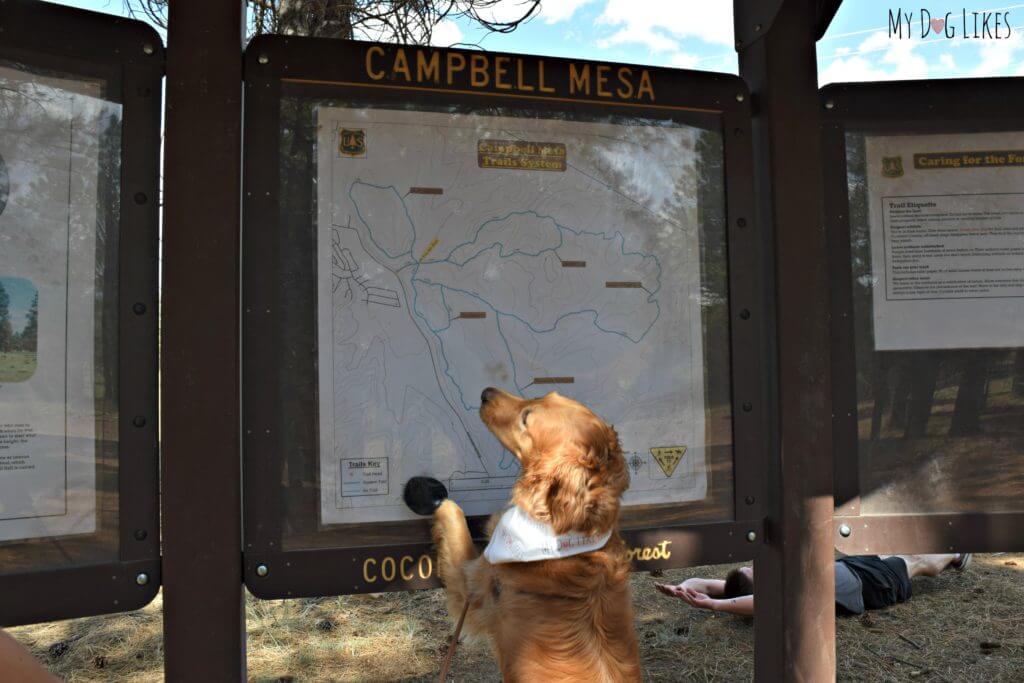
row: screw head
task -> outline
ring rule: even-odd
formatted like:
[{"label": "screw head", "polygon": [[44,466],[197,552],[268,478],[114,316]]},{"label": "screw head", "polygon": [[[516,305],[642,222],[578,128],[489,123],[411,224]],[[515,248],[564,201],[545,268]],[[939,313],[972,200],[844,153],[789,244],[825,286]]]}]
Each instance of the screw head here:
[{"label": "screw head", "polygon": [[268,567],[264,564],[261,564],[256,567],[256,572],[257,576],[261,577],[265,577],[268,575],[269,571]]},{"label": "screw head", "polygon": [[132,423],[135,427],[140,428],[144,427],[146,424],[146,418],[142,415],[133,417]]},{"label": "screw head", "polygon": [[145,586],[149,583],[149,579],[148,574],[144,573],[139,573],[136,577],[135,581],[137,585],[141,586]]},{"label": "screw head", "polygon": [[737,93],[735,96],[736,101],[739,102],[743,102],[745,99],[745,95],[742,93]]},{"label": "screw head", "polygon": [[848,537],[851,535],[852,531],[851,527],[847,524],[840,524],[839,531],[840,535],[844,537]]},{"label": "screw head", "polygon": [[827,100],[824,105],[827,110],[831,110],[834,108],[834,104],[833,100]]},{"label": "screw head", "polygon": [[741,310],[739,315],[741,319],[746,320],[750,319],[751,315],[750,311],[748,309],[744,309],[742,310]]},{"label": "screw head", "polygon": [[754,31],[756,32],[760,32],[762,29],[762,25],[760,24],[756,24],[754,27]]},{"label": "screw head", "polygon": [[749,531],[748,531],[746,535],[746,539],[747,541],[752,543],[756,541],[757,539],[757,535],[755,531],[751,530]]},{"label": "screw head", "polygon": [[146,539],[148,535],[147,531],[142,529],[134,530],[134,538],[139,541],[142,541]]},{"label": "screw head", "polygon": [[260,54],[257,59],[258,63],[262,65],[268,64],[269,62],[269,57],[265,54]]},{"label": "screw head", "polygon": [[752,404],[749,402],[745,402],[742,404],[742,408],[744,412],[751,412],[752,410]]},{"label": "screw head", "polygon": [[147,195],[143,192],[139,192],[134,195],[134,202],[141,205],[146,203],[148,199]]},{"label": "screw head", "polygon": [[143,45],[143,52],[147,55],[152,55],[155,53],[155,49],[153,45],[147,43]]},{"label": "screw head", "polygon": [[140,302],[136,302],[132,307],[133,313],[137,315],[142,315],[147,311],[146,305]]},{"label": "screw head", "polygon": [[745,503],[748,505],[752,505],[755,501],[755,500],[754,496],[746,496],[745,499]]},{"label": "screw head", "polygon": [[742,228],[746,227],[747,223],[747,222],[745,218],[742,217],[737,219],[736,223],[738,227]]}]

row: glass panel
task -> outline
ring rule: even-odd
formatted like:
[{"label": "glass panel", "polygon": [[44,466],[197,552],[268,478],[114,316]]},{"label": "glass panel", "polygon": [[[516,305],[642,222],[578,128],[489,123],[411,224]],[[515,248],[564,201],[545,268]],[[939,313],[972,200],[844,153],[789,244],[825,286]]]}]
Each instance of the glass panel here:
[{"label": "glass panel", "polygon": [[486,514],[503,506],[519,465],[484,427],[477,414],[480,390],[491,384],[530,398],[555,390],[584,402],[617,427],[632,472],[625,525],[732,519],[732,451],[723,150],[718,118],[703,115],[697,124],[591,115],[573,111],[446,108],[292,96],[282,101],[281,225],[278,247],[283,323],[276,346],[284,351],[279,373],[283,399],[279,426],[287,443],[285,549],[367,545],[425,539],[425,523],[403,508],[400,488],[410,476],[428,474],[442,479],[471,516]]},{"label": "glass panel", "polygon": [[1005,133],[924,135],[847,135],[847,151],[859,428],[859,464],[862,514],[1024,511],[1024,282],[1021,257],[1024,252],[1024,195],[1014,194],[1023,185],[1024,169],[1014,158],[1024,146],[1024,133]]},{"label": "glass panel", "polygon": [[0,61],[0,572],[16,572],[116,560],[118,549],[117,445],[118,441],[117,255],[120,167],[121,105],[107,99],[105,83]]}]

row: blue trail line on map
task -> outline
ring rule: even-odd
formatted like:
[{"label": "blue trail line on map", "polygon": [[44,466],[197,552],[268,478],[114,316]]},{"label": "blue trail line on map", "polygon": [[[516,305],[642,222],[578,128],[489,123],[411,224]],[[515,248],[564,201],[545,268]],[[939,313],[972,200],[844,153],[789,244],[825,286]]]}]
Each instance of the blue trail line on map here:
[{"label": "blue trail line on map", "polygon": [[[532,333],[541,334],[554,331],[562,320],[572,316],[589,314],[593,316],[592,325],[601,332],[619,336],[637,345],[643,340],[660,316],[660,306],[655,295],[660,291],[661,266],[657,256],[636,251],[625,252],[625,238],[620,230],[610,233],[570,228],[559,223],[552,217],[529,210],[511,211],[503,215],[486,220],[478,226],[472,238],[453,246],[444,258],[420,261],[412,255],[417,239],[416,226],[404,198],[393,185],[378,185],[356,179],[349,188],[348,196],[373,245],[390,259],[395,260],[408,256],[411,260],[401,265],[393,272],[397,277],[399,272],[411,266],[412,303],[410,307],[412,311],[435,337],[444,363],[444,372],[458,392],[458,399],[466,411],[476,411],[480,406],[466,404],[463,388],[451,373],[444,341],[440,334],[451,327],[451,310],[448,306],[444,291],[456,292],[476,300],[494,312],[497,332],[505,347],[512,370],[512,378],[517,392],[521,397],[526,386],[520,386],[514,355],[501,325],[502,316],[511,318],[526,326]],[[538,257],[545,253],[553,253],[557,259],[557,249],[565,245],[565,232],[578,236],[594,237],[606,241],[618,240],[619,253],[623,256],[637,256],[644,260],[653,259],[657,268],[656,287],[648,291],[647,302],[655,306],[656,314],[641,335],[635,339],[627,333],[602,327],[598,322],[600,314],[596,309],[588,308],[560,314],[549,328],[539,328],[514,313],[499,309],[475,292],[432,281],[417,275],[421,266],[446,263],[460,268],[497,246],[499,258],[510,258],[518,254],[530,257]],[[411,232],[410,249],[394,255],[377,242],[373,234],[373,228],[363,215],[354,194],[357,184],[375,189],[391,191],[401,204]],[[558,245],[531,252],[516,248],[506,254],[504,244],[497,240],[481,248],[460,262],[452,257],[460,249],[474,244],[487,225],[506,221],[515,216],[532,216],[543,221],[550,221],[559,232]],[[419,291],[416,283],[440,289],[442,305],[447,312],[449,320],[447,326],[435,328],[418,307]],[[507,470],[515,464],[514,459],[506,465],[504,454],[498,468]]]}]

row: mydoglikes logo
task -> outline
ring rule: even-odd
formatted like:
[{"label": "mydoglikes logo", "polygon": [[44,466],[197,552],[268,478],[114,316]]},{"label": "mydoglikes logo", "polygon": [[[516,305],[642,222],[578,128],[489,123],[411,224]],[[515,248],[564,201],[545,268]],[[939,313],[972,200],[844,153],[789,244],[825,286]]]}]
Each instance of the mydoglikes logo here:
[{"label": "mydoglikes logo", "polygon": [[923,39],[933,36],[948,39],[1000,40],[1009,38],[1012,33],[1008,11],[969,11],[965,9],[943,12],[933,12],[924,8],[913,10],[901,8],[889,9],[888,20],[889,38],[908,39],[916,37]]}]

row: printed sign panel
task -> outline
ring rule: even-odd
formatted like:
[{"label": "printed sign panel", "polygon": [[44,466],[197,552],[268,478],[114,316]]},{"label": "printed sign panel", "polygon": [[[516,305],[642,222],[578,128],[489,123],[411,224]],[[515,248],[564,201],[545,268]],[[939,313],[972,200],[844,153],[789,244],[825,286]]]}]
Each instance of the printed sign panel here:
[{"label": "printed sign panel", "polygon": [[866,136],[865,140],[872,250],[871,261],[875,285],[873,302],[876,349],[881,350],[1004,348],[1024,346],[1024,226],[1024,132],[941,135]]},{"label": "printed sign panel", "polygon": [[702,500],[707,494],[704,365],[696,144],[707,132],[689,126],[641,120],[596,122],[350,107],[317,105],[318,299],[321,523],[330,524],[414,519],[401,500],[402,484],[415,474],[440,477],[468,514],[486,514],[502,507],[519,472],[518,461],[491,435],[478,417],[481,390],[491,385],[531,398],[556,390],[588,405],[615,424],[632,472],[625,504],[658,504]]},{"label": "printed sign panel", "polygon": [[120,127],[120,106],[99,99],[99,84],[41,77],[12,68],[0,67],[0,541],[91,533],[96,530],[96,410],[95,335],[97,225],[101,138]]}]

